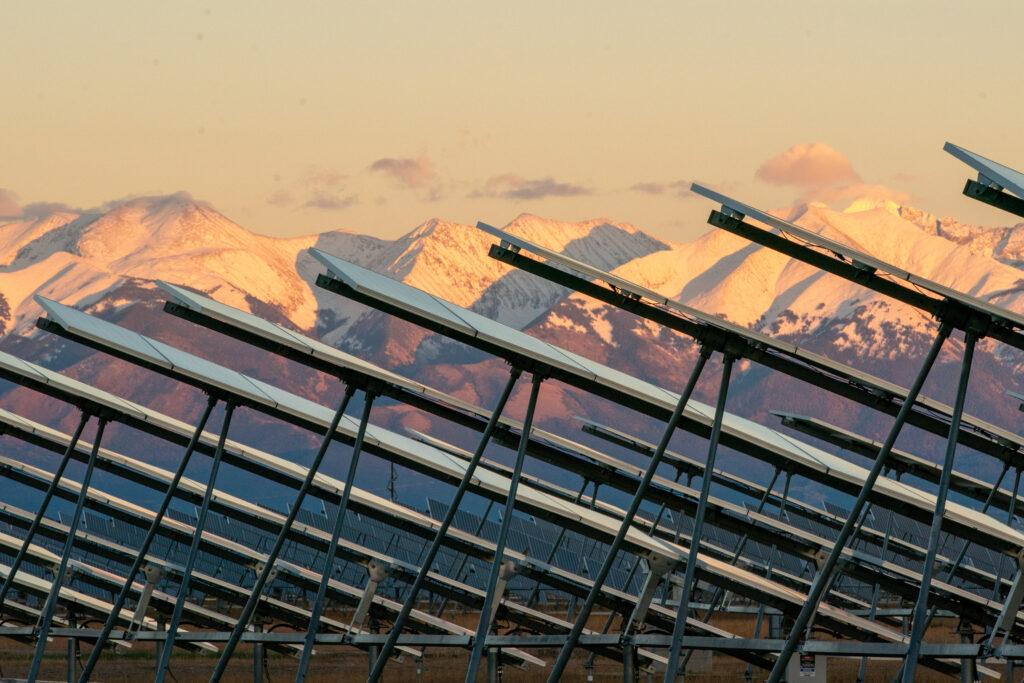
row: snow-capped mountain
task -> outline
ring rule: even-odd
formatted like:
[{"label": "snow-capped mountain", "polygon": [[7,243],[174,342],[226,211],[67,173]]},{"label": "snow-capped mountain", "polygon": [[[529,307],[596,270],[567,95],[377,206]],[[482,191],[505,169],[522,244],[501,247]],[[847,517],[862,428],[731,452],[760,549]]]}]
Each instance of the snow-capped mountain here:
[{"label": "snow-capped mountain", "polygon": [[[60,211],[0,224],[0,347],[186,419],[196,413],[201,399],[139,369],[35,331],[36,293],[95,313],[302,394],[332,401],[336,382],[161,313],[162,296],[153,287],[157,278],[181,284],[308,333],[478,403],[491,404],[501,385],[500,362],[461,349],[421,329],[327,293],[311,284],[321,270],[307,250],[317,247],[664,386],[679,389],[695,353],[689,339],[487,258],[493,239],[470,227],[433,218],[393,241],[341,230],[286,239],[256,235],[186,194],[128,200],[88,213]],[[601,219],[570,224],[522,214],[504,229],[607,270],[702,310],[801,345],[886,378],[907,384],[934,328],[934,322],[913,309],[721,231],[710,231],[691,243],[664,243],[632,225]],[[813,204],[788,211],[784,217],[914,272],[1024,313],[1024,225],[986,229],[890,203],[856,202],[844,212]],[[800,410],[876,437],[889,420],[743,362],[730,390],[729,409],[770,424],[772,409]],[[1018,352],[985,342],[974,366],[970,410],[1013,429],[1017,408],[1001,397],[1020,361]],[[542,393],[542,424],[578,436],[574,415],[584,413],[652,437],[658,426],[549,382]],[[248,417],[242,426],[266,447],[300,451],[310,440],[260,417]],[[68,421],[67,412],[21,388],[0,397],[4,405],[55,425]],[[960,345],[950,343],[925,392],[948,401]],[[389,426],[441,429],[441,437],[459,438],[410,409],[389,405],[377,417]],[[931,438],[910,434],[910,442],[931,457]],[[707,398],[715,388],[714,371],[699,390]],[[516,395],[511,410],[519,410],[524,397]]]}]

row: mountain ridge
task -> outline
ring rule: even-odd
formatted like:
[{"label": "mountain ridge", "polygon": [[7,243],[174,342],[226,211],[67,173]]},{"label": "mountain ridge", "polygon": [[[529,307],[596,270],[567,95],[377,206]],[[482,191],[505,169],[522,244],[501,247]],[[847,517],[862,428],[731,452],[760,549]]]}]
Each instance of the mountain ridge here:
[{"label": "mountain ridge", "polygon": [[[186,419],[196,411],[197,397],[174,392],[174,383],[150,378],[146,372],[35,331],[34,293],[73,305],[302,394],[332,400],[327,379],[163,314],[155,280],[173,281],[300,331],[482,405],[489,405],[499,389],[500,363],[448,340],[315,287],[319,266],[307,252],[310,247],[323,249],[662,386],[677,388],[695,352],[689,339],[488,258],[492,238],[469,226],[433,217],[392,241],[345,230],[288,238],[258,236],[187,195],[129,200],[97,213],[58,212],[0,224],[0,346],[31,360],[43,360],[80,378]],[[904,384],[934,329],[934,322],[920,312],[721,231],[710,231],[688,244],[661,240],[628,223],[601,218],[572,223],[522,214],[505,226],[508,231],[613,272],[684,303]],[[983,229],[890,203],[856,202],[843,212],[813,203],[779,213],[927,277],[1024,312],[1024,283],[1014,249],[1022,225]],[[878,415],[806,389],[794,381],[743,362],[730,390],[730,409],[771,425],[773,408],[807,412],[877,438],[887,421]],[[983,341],[972,386],[972,412],[1006,426],[1017,416],[996,390],[1021,363],[1014,352]],[[582,413],[653,437],[657,427],[563,387],[545,388],[542,424],[580,436],[573,415]],[[400,405],[380,409],[381,424],[397,429],[430,429],[455,442],[466,436]],[[276,448],[301,451],[309,441],[256,416],[242,421],[248,434]],[[4,404],[53,424],[69,417],[16,388],[3,396]],[[956,340],[942,356],[930,392],[943,400],[958,357]],[[697,394],[708,399],[715,379],[713,369]],[[910,443],[930,452],[932,440],[917,435]],[[967,458],[983,471],[989,465]],[[517,392],[512,410],[523,401]]]}]

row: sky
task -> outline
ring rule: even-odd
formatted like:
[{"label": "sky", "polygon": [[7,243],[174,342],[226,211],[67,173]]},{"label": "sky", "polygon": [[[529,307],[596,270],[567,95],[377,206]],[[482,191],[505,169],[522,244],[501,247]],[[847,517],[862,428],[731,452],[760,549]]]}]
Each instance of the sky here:
[{"label": "sky", "polygon": [[968,169],[940,150],[947,139],[1016,167],[1024,166],[1024,138],[1014,133],[1024,108],[1024,90],[1016,80],[1024,3],[903,2],[532,2],[496,3],[446,2],[25,2],[0,3],[0,94],[0,214],[14,215],[45,201],[89,209],[122,197],[188,191],[251,230],[281,237],[341,228],[394,238],[433,216],[461,222],[503,224],[523,212],[571,221],[599,217],[630,222],[666,239],[689,240],[704,232],[710,204],[685,190],[694,179],[767,209],[815,199],[841,207],[857,197],[888,198],[976,224],[1006,224],[1003,214],[960,195]]}]

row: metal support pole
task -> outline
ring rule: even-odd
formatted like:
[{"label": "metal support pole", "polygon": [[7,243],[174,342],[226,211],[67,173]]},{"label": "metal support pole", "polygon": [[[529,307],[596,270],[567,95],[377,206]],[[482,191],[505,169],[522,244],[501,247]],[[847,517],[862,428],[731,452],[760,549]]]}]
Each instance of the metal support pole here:
[{"label": "metal support pole", "polygon": [[[1006,522],[1007,526],[1013,528],[1013,521],[1016,511],[1017,493],[1019,489],[1022,471],[1021,467],[1016,467],[1015,472],[1013,494],[1008,506]],[[995,580],[993,585],[992,600],[998,602],[1001,597],[1003,562],[1001,557],[996,568],[996,573]]]},{"label": "metal support pole", "polygon": [[[761,602],[758,607],[753,634],[754,639],[760,638],[760,635],[765,615],[766,609],[765,603]],[[765,568],[765,575],[766,579],[771,580],[771,578],[775,556],[775,547],[773,546]],[[695,650],[690,649],[687,653],[680,668],[685,676],[686,666],[690,657]],[[746,680],[752,680],[753,674],[753,664],[748,664],[745,674]]]},{"label": "metal support pole", "polygon": [[346,385],[344,394],[328,428],[325,432],[318,449],[295,498],[289,509],[288,515],[279,532],[246,602],[219,657],[210,681],[217,681],[222,676],[235,649],[243,633],[256,610],[264,588],[276,568],[276,561],[286,542],[288,534],[315,479],[317,473],[333,439],[354,392],[354,387]]},{"label": "metal support pole", "polygon": [[[258,641],[253,643],[253,683],[263,683],[266,664],[265,646],[262,642]],[[256,632],[263,631],[262,624],[254,623],[253,627]]]},{"label": "metal support pole", "polygon": [[[948,569],[944,580],[948,583],[954,580],[957,571],[963,562],[972,543],[968,539],[959,553]],[[1008,461],[1003,467],[1000,475],[995,484],[990,491],[981,509],[981,513],[985,514],[991,506],[997,491],[1009,469]],[[928,627],[938,612],[938,607],[934,606],[929,609],[925,622],[925,629]],[[1010,504],[1009,510],[1012,511],[1016,501],[1016,489],[1015,487],[1014,498]],[[996,581],[995,586],[1001,586],[1001,579]]]},{"label": "metal support pole", "polygon": [[[723,603],[726,592],[721,586],[717,588],[701,621],[707,624]],[[772,478],[761,497],[756,508],[757,513],[761,513],[781,472],[779,468],[775,466]],[[785,502],[788,498],[792,473],[786,471],[786,479],[778,513],[778,519],[783,519],[785,508]],[[729,564],[736,566],[749,539],[749,534],[744,534],[739,543]],[[680,668],[684,673],[695,650],[689,649],[684,656]],[[765,575],[770,578],[772,556],[770,556]],[[757,623],[760,624],[763,613],[763,604],[759,607]],[[748,666],[748,677],[752,667]],[[772,554],[776,550],[773,545]]]},{"label": "metal support pole", "polygon": [[498,649],[493,647],[487,649],[487,683],[499,683],[500,679],[498,660]]},{"label": "metal support pole", "polygon": [[698,505],[694,519],[690,546],[686,563],[682,592],[678,608],[664,679],[668,683],[675,682],[679,664],[679,656],[689,610],[689,602],[695,592],[696,566],[702,533],[702,529],[712,482],[714,468],[724,415],[730,380],[735,359],[731,354],[725,353],[723,360],[723,370],[716,405],[705,468]]},{"label": "metal support pole", "polygon": [[[755,511],[760,514],[764,508],[781,471],[777,466],[773,472],[772,478],[764,493],[761,497]],[[715,592],[702,621],[706,623],[716,611],[726,591],[719,586]],[[750,538],[749,534],[743,534],[730,562],[731,566],[737,564],[746,545]],[[783,501],[788,495],[791,473],[786,471],[786,481],[784,485]],[[778,519],[782,519],[783,510],[781,506]]]},{"label": "metal support pole", "polygon": [[[77,673],[77,662],[76,657],[78,649],[78,639],[70,636],[67,640],[67,683],[74,683]],[[72,610],[68,615],[68,626],[71,628],[77,628],[77,618]]]},{"label": "metal support pole", "polygon": [[511,476],[493,561],[485,587],[484,602],[482,607],[465,678],[466,683],[474,683],[490,628],[490,616],[496,598],[495,590],[503,564],[505,548],[512,520],[518,487],[521,476],[533,422],[541,384],[544,380],[544,376],[533,372],[530,393],[513,471]]},{"label": "metal support pole", "polygon": [[158,533],[167,510],[176,492],[217,401],[215,397],[210,395],[186,449],[151,523],[130,569],[125,575],[126,581],[115,599],[112,609],[105,622],[79,678],[79,683],[86,683],[103,652],[103,648],[116,624],[118,617],[131,590],[134,578],[141,569],[151,546]]},{"label": "metal support pole", "polygon": [[379,647],[376,645],[370,645],[367,649],[368,661],[368,665],[371,675],[376,662],[379,658]]},{"label": "metal support pole", "polygon": [[108,419],[100,416],[97,429],[78,497],[59,564],[37,626],[37,642],[28,677],[29,683],[34,683],[38,677],[53,617],[59,598],[61,588],[68,570],[68,564],[84,508],[98,453]]},{"label": "metal support pole", "polygon": [[950,325],[943,322],[909,391],[871,468],[848,516],[836,539],[834,546],[816,574],[807,598],[796,618],[766,683],[780,683],[785,674],[790,659],[794,654],[808,624],[815,613],[826,589],[830,584],[833,572],[853,531],[876,482],[885,467],[892,449],[908,417],[944,343],[951,331]]},{"label": "metal support pole", "polygon": [[1005,630],[1009,634],[1015,623],[1017,614],[1024,599],[1024,552],[1016,558],[1017,570],[1005,602],[996,621],[993,625],[986,641],[986,649],[990,651],[994,649],[996,640],[1000,633]]},{"label": "metal support pole", "polygon": [[316,597],[312,607],[309,626],[304,643],[295,678],[296,683],[304,681],[310,658],[314,649],[316,635],[325,605],[328,586],[333,572],[334,562],[343,529],[348,505],[355,482],[355,478],[376,393],[366,391],[363,409],[354,444],[347,473],[338,507],[336,511],[331,539],[325,557],[325,562]]},{"label": "metal support pole", "polygon": [[623,683],[635,683],[636,679],[636,660],[635,662],[636,651],[635,647],[631,641],[623,644]]},{"label": "metal support pole", "polygon": [[58,487],[60,481],[88,421],[91,417],[90,413],[82,411],[80,419],[75,431],[53,475],[43,499],[29,527],[25,537],[11,566],[0,590],[0,614],[2,614],[7,595],[18,571],[36,534],[48,507]]},{"label": "metal support pole", "polygon": [[228,400],[225,405],[225,411],[220,432],[200,510],[194,529],[189,551],[179,586],[179,590],[168,626],[166,639],[153,683],[163,683],[173,651],[176,636],[181,620],[184,606],[188,593],[190,581],[198,554],[211,500],[220,466],[230,425],[236,405]]},{"label": "metal support pole", "polygon": [[[973,658],[962,658],[960,665],[960,677],[961,683],[975,683],[977,677],[975,669],[977,664]],[[961,620],[959,631],[961,639],[961,643],[970,645],[973,641],[973,629],[969,623]]]},{"label": "metal support pole", "polygon": [[562,677],[600,591],[614,563],[617,554],[622,545],[650,485],[689,400],[712,352],[709,347],[702,347],[694,368],[671,416],[666,425],[658,445],[653,454],[628,508],[616,536],[612,542],[581,609],[548,677],[548,683],[556,683]]},{"label": "metal support pole", "polygon": [[925,629],[929,591],[931,586],[935,558],[938,548],[941,530],[956,451],[961,419],[964,408],[976,341],[976,335],[970,329],[965,332],[965,344],[961,364],[961,370],[947,440],[946,449],[931,526],[919,593],[913,614],[912,628],[901,679],[903,683],[912,683],[916,670]]},{"label": "metal support pole", "polygon": [[[887,553],[895,516],[895,512],[889,511],[889,514],[880,554],[880,560],[884,562]],[[869,621],[875,621],[877,613],[877,607],[880,594],[880,585],[876,580],[873,586],[872,597],[868,617]],[[865,680],[868,663],[868,657],[862,657],[859,665],[857,677],[857,683],[861,683]]]},{"label": "metal support pole", "polygon": [[375,663],[371,664],[369,683],[378,681],[397,642],[399,636],[415,604],[416,598],[432,567],[441,546],[455,517],[462,499],[468,489],[477,466],[490,440],[517,381],[521,374],[521,370],[513,367],[510,372],[510,376],[482,434],[475,452],[466,466],[465,472],[452,500],[424,558],[416,577],[408,590],[408,594]]},{"label": "metal support pole", "polygon": [[[662,503],[653,523],[647,535],[654,537],[660,525],[662,518],[667,510],[667,505]],[[642,558],[637,554],[623,584],[625,586],[629,586],[640,566]],[[610,610],[605,622],[600,632],[602,634],[608,633],[616,615],[615,610]],[[594,663],[598,653],[592,651],[588,656],[585,667],[592,676]],[[660,604],[664,604],[668,594],[668,582],[661,584],[667,587],[663,592]],[[681,518],[678,514],[674,542],[678,541],[680,530],[679,520]],[[677,484],[683,473],[682,469],[677,469],[673,482]],[[687,482],[688,488],[692,483],[692,475],[688,475]],[[642,622],[637,620],[631,627],[639,627]]]},{"label": "metal support pole", "polygon": [[[162,658],[163,651],[167,646],[165,640],[156,640],[154,644],[155,654],[155,667],[158,666],[159,662]],[[163,633],[166,629],[166,624],[162,614],[157,614],[157,631]]]}]

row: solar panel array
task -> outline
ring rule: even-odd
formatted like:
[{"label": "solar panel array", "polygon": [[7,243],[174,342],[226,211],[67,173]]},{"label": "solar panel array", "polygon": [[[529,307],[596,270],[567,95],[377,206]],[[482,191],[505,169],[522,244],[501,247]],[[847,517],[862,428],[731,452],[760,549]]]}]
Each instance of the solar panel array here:
[{"label": "solar panel array", "polygon": [[[104,624],[81,638],[91,649],[77,680],[90,680],[108,645],[143,637],[164,639],[154,680],[167,677],[177,648],[217,653],[211,680],[219,680],[243,639],[296,656],[296,681],[305,679],[311,658],[333,648],[366,648],[374,681],[400,656],[440,647],[468,650],[465,677],[471,681],[484,660],[494,674],[502,662],[534,669],[554,681],[564,673],[576,646],[619,663],[628,678],[638,664],[671,680],[696,649],[709,649],[770,672],[769,680],[782,680],[798,650],[810,655],[896,658],[907,681],[920,665],[950,675],[994,675],[1024,654],[1012,641],[1022,625],[1024,535],[1016,519],[1020,492],[934,463],[937,457],[892,448],[904,422],[991,456],[1018,475],[1024,462],[1024,440],[1010,427],[994,425],[907,388],[709,315],[509,232],[479,224],[498,241],[491,256],[693,337],[703,350],[690,387],[707,363],[744,358],[895,417],[890,440],[875,442],[811,416],[782,415],[783,431],[725,410],[726,381],[716,407],[691,399],[683,389],[649,383],[319,250],[310,251],[324,268],[318,286],[504,360],[511,367],[503,400],[494,409],[475,404],[174,284],[161,283],[170,313],[335,378],[345,397],[338,410],[208,359],[44,298],[40,328],[207,394],[207,409],[194,425],[0,351],[0,377],[75,408],[81,419],[73,434],[0,409],[0,430],[8,440],[53,454],[43,468],[0,453],[1,490],[35,491],[39,507],[28,511],[0,499],[0,601],[10,623],[0,633],[35,646],[27,678],[38,679],[50,633],[65,635],[84,616]],[[693,191],[722,205],[711,223],[921,308],[944,322],[936,351],[953,328],[1024,349],[1024,317],[991,301],[958,292],[697,184]],[[622,427],[580,418],[585,436],[552,432],[532,425],[538,394],[553,382],[663,423],[661,440],[645,441]],[[229,424],[236,408],[321,439],[318,453],[308,468],[237,439]],[[946,149],[978,173],[967,194],[1012,211],[1024,196],[1023,174],[953,144]],[[422,500],[389,500],[355,484],[363,453],[435,483]],[[374,423],[377,397],[405,404],[459,430],[474,452],[422,431],[396,432]],[[171,470],[104,446],[104,428],[111,421],[158,439],[183,453]],[[937,616],[973,626],[983,636],[958,648],[924,641],[924,626]],[[266,505],[257,486],[233,493],[218,474],[221,463],[286,494],[288,506]],[[532,380],[526,420],[506,416],[502,408],[523,374]],[[669,447],[677,428],[708,440],[707,459]],[[741,639],[719,615],[724,609],[748,615],[759,632]],[[342,459],[350,469],[343,479],[319,470],[324,458]],[[768,465],[768,483],[734,469],[737,463]],[[711,465],[720,444],[735,455],[725,466]],[[789,428],[843,450],[838,453],[795,436]],[[494,454],[497,445],[516,451],[515,464]],[[808,483],[827,494],[818,502],[805,499]],[[253,632],[256,621],[269,621],[280,633]],[[595,607],[608,614],[599,628],[588,618]],[[197,479],[188,464],[195,453],[204,460]],[[138,486],[149,492],[144,505],[131,499]],[[466,627],[456,613],[472,614],[477,628]],[[345,412],[356,393],[362,414]]]}]

